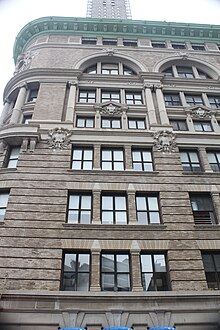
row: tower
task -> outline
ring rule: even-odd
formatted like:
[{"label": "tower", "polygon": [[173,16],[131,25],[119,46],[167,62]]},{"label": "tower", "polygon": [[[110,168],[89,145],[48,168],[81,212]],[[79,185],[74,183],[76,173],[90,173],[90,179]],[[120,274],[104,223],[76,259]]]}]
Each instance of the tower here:
[{"label": "tower", "polygon": [[219,330],[220,275],[220,143],[219,26],[161,22],[64,17],[44,17],[30,22],[19,32],[14,45],[15,73],[5,87],[3,111],[0,120],[0,299],[1,306],[0,325],[3,330],[55,330],[59,327],[98,330],[105,328],[109,330],[144,330],[161,326],[183,330]]},{"label": "tower", "polygon": [[131,19],[131,13],[130,4],[129,0],[88,0],[87,7],[87,17],[98,18],[104,18],[123,19]]}]

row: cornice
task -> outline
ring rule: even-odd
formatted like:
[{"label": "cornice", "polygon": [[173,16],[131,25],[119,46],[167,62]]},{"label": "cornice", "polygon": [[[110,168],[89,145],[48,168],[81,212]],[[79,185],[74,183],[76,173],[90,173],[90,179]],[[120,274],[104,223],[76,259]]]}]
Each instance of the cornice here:
[{"label": "cornice", "polygon": [[220,42],[220,25],[199,24],[187,23],[182,23],[154,21],[103,19],[68,17],[58,17],[52,16],[50,17],[43,17],[30,22],[21,29],[15,40],[13,54],[15,62],[20,54],[23,53],[28,44],[35,38],[43,35],[54,34],[63,34],[89,36],[95,37],[99,35],[115,37],[134,38],[149,38],[155,40],[160,40],[171,39],[175,41],[191,40],[195,42]]}]

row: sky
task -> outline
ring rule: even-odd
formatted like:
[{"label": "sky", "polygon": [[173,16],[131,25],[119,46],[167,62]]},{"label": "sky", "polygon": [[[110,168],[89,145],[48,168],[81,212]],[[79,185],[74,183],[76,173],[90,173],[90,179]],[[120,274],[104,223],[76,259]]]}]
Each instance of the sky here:
[{"label": "sky", "polygon": [[[47,16],[86,17],[87,0],[0,0],[0,43],[1,47],[0,56],[0,113],[3,102],[3,91],[6,84],[13,75],[14,70],[13,51],[13,46],[15,38],[24,25],[37,18]],[[133,19],[174,22],[200,23],[220,25],[220,0],[134,0],[130,0],[132,15]]]}]

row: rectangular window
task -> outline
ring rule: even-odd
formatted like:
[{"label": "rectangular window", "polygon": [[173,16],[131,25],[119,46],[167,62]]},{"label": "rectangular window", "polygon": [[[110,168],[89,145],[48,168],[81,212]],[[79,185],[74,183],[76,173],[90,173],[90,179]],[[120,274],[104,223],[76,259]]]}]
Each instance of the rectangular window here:
[{"label": "rectangular window", "polygon": [[137,45],[137,40],[123,40],[123,44],[124,46],[133,47],[137,47],[138,43]]},{"label": "rectangular window", "polygon": [[8,192],[0,192],[0,222],[3,221],[4,221],[4,219],[5,215],[8,202],[9,194]]},{"label": "rectangular window", "polygon": [[102,63],[101,72],[102,74],[113,75],[118,75],[119,73],[119,71],[118,64],[108,63],[109,64]]},{"label": "rectangular window", "polygon": [[101,102],[104,103],[102,102],[107,102],[111,101],[119,103],[120,101],[120,92],[118,91],[102,91],[101,96]]},{"label": "rectangular window", "polygon": [[184,43],[172,43],[172,47],[175,49],[186,49],[186,47]]},{"label": "rectangular window", "polygon": [[76,127],[79,128],[94,128],[94,118],[78,117],[77,116],[76,123]]},{"label": "rectangular window", "polygon": [[68,217],[67,222],[70,223],[76,223],[87,224],[91,223],[92,215],[92,198],[91,194],[72,194],[72,192],[69,196],[68,213]]},{"label": "rectangular window", "polygon": [[202,256],[204,267],[206,278],[207,283],[208,287],[209,288],[213,290],[219,290],[220,288],[220,253],[218,252],[214,252],[212,253],[203,253]]},{"label": "rectangular window", "polygon": [[212,201],[210,194],[205,194],[199,193],[197,194],[190,194],[191,205],[192,207],[195,224],[198,225],[216,224],[217,223]]},{"label": "rectangular window", "polygon": [[170,124],[172,125],[173,129],[173,130],[178,131],[186,131],[188,130],[187,125],[185,120],[170,120]]},{"label": "rectangular window", "polygon": [[92,45],[96,45],[97,40],[94,38],[95,39],[89,38],[82,38],[82,44]]},{"label": "rectangular window", "polygon": [[124,154],[123,149],[102,149],[101,156],[101,164],[102,170],[120,170],[118,171],[124,170]]},{"label": "rectangular window", "polygon": [[73,148],[72,157],[72,169],[79,170],[91,170],[93,166],[93,150],[92,148],[88,148],[86,147],[82,148],[76,147],[78,148]]},{"label": "rectangular window", "polygon": [[204,45],[200,44],[191,44],[191,46],[193,49],[194,50],[205,50],[205,49]]},{"label": "rectangular window", "polygon": [[132,104],[139,105],[143,104],[142,93],[140,92],[126,92],[126,104]]},{"label": "rectangular window", "polygon": [[133,150],[132,151],[132,159],[133,169],[136,171],[153,171],[152,155],[150,150],[144,149],[135,149]]},{"label": "rectangular window", "polygon": [[185,97],[186,99],[186,103],[190,106],[199,105],[203,105],[203,101],[202,96],[198,95],[187,95]]},{"label": "rectangular window", "polygon": [[170,106],[181,106],[181,103],[180,98],[178,94],[166,94],[164,95],[165,105],[169,107]]},{"label": "rectangular window", "polygon": [[153,42],[151,43],[153,48],[166,48],[166,46],[165,42],[155,42],[151,41]]},{"label": "rectangular window", "polygon": [[209,132],[213,131],[212,127],[210,122],[202,121],[194,121],[194,125],[195,131],[205,132]]},{"label": "rectangular window", "polygon": [[120,195],[102,195],[102,213],[101,217],[102,221],[102,224],[127,224],[127,205],[126,196]]},{"label": "rectangular window", "polygon": [[121,127],[121,119],[119,118],[102,118],[101,122],[101,126],[102,128],[111,129],[120,129]]},{"label": "rectangular window", "polygon": [[30,120],[32,120],[32,114],[24,114],[23,117],[22,124],[29,124]]},{"label": "rectangular window", "polygon": [[208,156],[208,160],[211,167],[214,172],[219,172],[220,170],[220,151],[209,151],[207,152]]},{"label": "rectangular window", "polygon": [[67,291],[89,291],[90,281],[90,254],[86,253],[81,253],[75,252],[69,253],[69,252],[64,254],[64,259],[62,279],[62,290]]},{"label": "rectangular window", "polygon": [[17,167],[17,163],[20,151],[20,146],[18,147],[12,147],[10,150],[8,159],[7,168],[15,168]]},{"label": "rectangular window", "polygon": [[94,90],[87,91],[85,90],[80,90],[79,93],[79,102],[82,103],[95,103],[96,101],[96,91]]},{"label": "rectangular window", "polygon": [[128,128],[131,129],[145,129],[146,127],[145,123],[145,119],[141,119],[129,118],[128,121]]},{"label": "rectangular window", "polygon": [[182,150],[184,151],[180,151],[180,156],[182,164],[183,170],[183,171],[190,172],[201,172],[201,168],[199,159],[198,154],[196,150]]},{"label": "rectangular window", "polygon": [[187,65],[187,67],[183,66],[178,66],[176,67],[178,74],[178,76],[181,78],[194,78],[194,76],[193,72],[192,67],[188,67]]},{"label": "rectangular window", "polygon": [[160,223],[160,217],[159,210],[158,197],[155,195],[148,195],[142,194],[144,195],[137,195],[136,198],[136,204],[137,218],[138,224],[156,224]]},{"label": "rectangular window", "polygon": [[113,39],[107,39],[103,38],[103,45],[113,45],[117,46],[117,40]]},{"label": "rectangular window", "polygon": [[37,98],[39,89],[30,89],[29,92],[27,102],[35,102]]},{"label": "rectangular window", "polygon": [[212,95],[208,96],[209,103],[212,108],[220,108],[220,97],[218,96],[210,96]]},{"label": "rectangular window", "polygon": [[141,265],[142,285],[144,290],[147,291],[164,291],[169,290],[168,285],[168,280],[165,254],[161,253],[156,254],[148,253],[142,253],[140,257],[141,257]]},{"label": "rectangular window", "polygon": [[113,292],[122,291],[130,291],[130,267],[129,254],[125,253],[120,254],[110,253],[102,253],[101,258],[101,287],[102,291],[115,291]]}]

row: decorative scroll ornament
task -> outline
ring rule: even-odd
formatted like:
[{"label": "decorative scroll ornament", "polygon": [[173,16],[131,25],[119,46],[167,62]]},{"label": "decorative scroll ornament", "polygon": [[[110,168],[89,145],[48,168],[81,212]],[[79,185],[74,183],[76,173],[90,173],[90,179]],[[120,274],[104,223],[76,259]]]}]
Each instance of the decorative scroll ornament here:
[{"label": "decorative scroll ornament", "polygon": [[181,57],[182,60],[188,60],[189,56],[189,54],[185,52],[177,52],[176,55],[180,57]]},{"label": "decorative scroll ornament", "polygon": [[176,147],[176,143],[175,141],[176,137],[174,133],[168,130],[161,130],[163,131],[158,131],[154,133],[154,138],[155,142],[154,143],[159,151],[163,152],[164,153],[169,153],[174,152]]},{"label": "decorative scroll ornament", "polygon": [[200,107],[195,107],[190,109],[191,113],[191,116],[195,118],[201,118],[199,119],[207,118],[211,118],[211,109],[209,109],[203,106],[198,106]]},{"label": "decorative scroll ornament", "polygon": [[27,51],[27,52],[20,55],[17,60],[17,64],[16,65],[14,74],[20,73],[21,72],[29,68],[31,64],[32,60],[38,53],[36,52]]},{"label": "decorative scroll ornament", "polygon": [[116,51],[117,53],[117,50],[113,48],[106,48],[108,49],[103,49],[103,51],[107,52],[108,57],[109,56],[113,56],[115,53]]},{"label": "decorative scroll ornament", "polygon": [[49,148],[51,148],[55,151],[56,150],[62,150],[67,148],[70,141],[68,138],[73,133],[67,129],[58,127],[49,130],[48,134],[50,137],[49,141],[48,139]]},{"label": "decorative scroll ornament", "polygon": [[109,102],[111,103],[104,104],[99,107],[100,113],[103,114],[111,116],[115,116],[120,115],[128,108],[118,106],[118,105],[113,102]]}]

